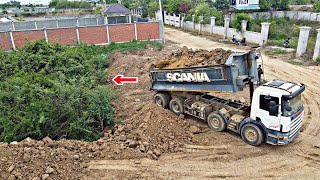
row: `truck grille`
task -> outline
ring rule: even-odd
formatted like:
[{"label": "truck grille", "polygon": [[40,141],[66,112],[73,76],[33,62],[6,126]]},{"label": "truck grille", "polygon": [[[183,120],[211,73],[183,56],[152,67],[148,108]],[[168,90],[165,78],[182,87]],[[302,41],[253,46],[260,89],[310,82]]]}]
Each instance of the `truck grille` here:
[{"label": "truck grille", "polygon": [[291,128],[289,138],[290,138],[296,134],[300,129],[302,125],[303,115],[304,117],[304,112],[302,111],[298,117],[297,117],[293,120],[292,120],[291,124]]}]

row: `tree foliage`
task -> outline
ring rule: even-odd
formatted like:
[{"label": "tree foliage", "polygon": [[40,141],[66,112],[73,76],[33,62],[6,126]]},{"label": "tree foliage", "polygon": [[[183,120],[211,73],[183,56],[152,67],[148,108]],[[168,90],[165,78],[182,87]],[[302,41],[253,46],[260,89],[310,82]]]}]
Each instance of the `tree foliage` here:
[{"label": "tree foliage", "polygon": [[213,4],[213,5],[217,10],[221,10],[222,11],[227,10],[230,2],[229,0],[216,0]]},{"label": "tree foliage", "polygon": [[239,13],[241,14],[237,14],[233,20],[231,22],[231,26],[236,29],[237,29],[238,32],[241,32],[242,28],[241,23],[242,20],[246,20],[248,22],[247,27],[248,28],[250,28],[251,20],[252,22],[252,17],[249,15],[245,13]]},{"label": "tree foliage", "polygon": [[318,1],[314,3],[313,6],[313,11],[316,12],[320,12],[320,1]]},{"label": "tree foliage", "polygon": [[53,0],[49,3],[49,7],[52,8],[62,9],[65,8],[90,8],[91,6],[91,4],[85,1],[76,1],[60,0]]},{"label": "tree foliage", "polygon": [[191,0],[185,0],[181,2],[180,1],[179,8],[179,12],[181,13],[185,13],[185,14],[189,12],[192,8],[193,4]]}]

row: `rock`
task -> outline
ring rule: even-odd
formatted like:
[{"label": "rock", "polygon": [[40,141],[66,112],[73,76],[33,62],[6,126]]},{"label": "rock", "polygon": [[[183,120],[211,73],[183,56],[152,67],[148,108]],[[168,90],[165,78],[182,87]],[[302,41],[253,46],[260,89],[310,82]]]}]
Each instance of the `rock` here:
[{"label": "rock", "polygon": [[40,180],[40,178],[39,177],[36,177],[32,178],[32,180]]},{"label": "rock", "polygon": [[43,138],[42,141],[46,144],[52,144],[53,142],[51,138],[47,137]]},{"label": "rock", "polygon": [[149,145],[149,144],[150,143],[146,142],[141,143],[146,147],[150,146]]},{"label": "rock", "polygon": [[8,169],[7,171],[10,173],[15,169],[15,165],[11,165]]},{"label": "rock", "polygon": [[161,151],[158,149],[154,149],[153,152],[156,156],[160,156],[161,155]]},{"label": "rock", "polygon": [[139,146],[139,150],[142,152],[145,152],[146,150],[145,146],[142,144]]},{"label": "rock", "polygon": [[10,175],[8,178],[8,180],[16,180],[17,179],[15,175]]},{"label": "rock", "polygon": [[135,99],[135,102],[141,102],[141,100],[139,99]]},{"label": "rock", "polygon": [[75,160],[77,160],[81,157],[79,155],[75,155],[71,157]]},{"label": "rock", "polygon": [[16,141],[14,141],[10,143],[10,146],[16,146],[20,144]]},{"label": "rock", "polygon": [[133,140],[129,142],[129,147],[132,148],[136,147],[137,146],[137,142]]},{"label": "rock", "polygon": [[122,132],[124,130],[124,126],[118,126],[118,127],[117,131],[120,132]]},{"label": "rock", "polygon": [[184,114],[180,114],[179,117],[180,119],[184,119],[185,117],[185,115]]},{"label": "rock", "polygon": [[47,167],[45,172],[46,174],[50,174],[54,172],[54,169],[50,167]]},{"label": "rock", "polygon": [[104,145],[104,139],[100,138],[101,139],[97,140],[97,144],[101,146],[103,143]]},{"label": "rock", "polygon": [[151,157],[156,160],[158,159],[158,156],[154,154],[151,154]]},{"label": "rock", "polygon": [[153,153],[150,149],[147,153],[147,155],[149,155],[153,154]]},{"label": "rock", "polygon": [[196,126],[191,126],[189,129],[190,132],[194,134],[199,134],[201,132],[200,128],[199,128]]},{"label": "rock", "polygon": [[135,163],[133,164],[141,164],[141,161],[137,160],[133,162]]},{"label": "rock", "polygon": [[49,174],[43,174],[42,176],[42,180],[44,180],[48,178],[49,176]]},{"label": "rock", "polygon": [[246,103],[246,101],[243,97],[239,97],[239,101],[242,103]]},{"label": "rock", "polygon": [[125,135],[121,135],[119,138],[120,141],[126,141],[126,136]]}]

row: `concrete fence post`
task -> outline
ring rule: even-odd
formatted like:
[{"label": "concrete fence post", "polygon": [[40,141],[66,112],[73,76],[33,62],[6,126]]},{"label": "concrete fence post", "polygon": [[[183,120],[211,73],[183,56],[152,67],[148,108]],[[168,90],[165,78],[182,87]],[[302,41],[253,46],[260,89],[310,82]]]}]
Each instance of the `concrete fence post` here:
[{"label": "concrete fence post", "polygon": [[210,17],[211,22],[210,25],[210,34],[213,34],[213,30],[215,26],[216,17]]},{"label": "concrete fence post", "polygon": [[179,13],[178,18],[179,21],[178,22],[178,27],[181,28],[181,15]]},{"label": "concrete fence post", "polygon": [[193,29],[193,31],[195,31],[195,15],[193,13],[192,17]]},{"label": "concrete fence post", "polygon": [[261,37],[259,45],[262,46],[266,44],[267,44],[268,36],[269,32],[269,28],[271,23],[270,23],[264,22],[266,23],[261,23]]},{"label": "concrete fence post", "polygon": [[45,26],[44,28],[43,28],[46,42],[49,43],[47,30]]},{"label": "concrete fence post", "polygon": [[228,35],[227,37],[228,33],[228,30],[230,26],[230,18],[229,17],[225,17],[224,33],[224,39],[227,39]]},{"label": "concrete fence post", "polygon": [[181,28],[184,29],[184,21],[185,17],[184,14],[181,18]]},{"label": "concrete fence post", "polygon": [[202,24],[203,20],[199,20],[199,35],[203,34],[202,33]]},{"label": "concrete fence post", "polygon": [[106,28],[107,40],[107,44],[110,45],[110,37],[109,32],[108,23],[106,23]]},{"label": "concrete fence post", "polygon": [[313,59],[315,62],[320,56],[320,29],[317,29],[318,34],[317,35],[316,43],[314,52]]},{"label": "concrete fence post", "polygon": [[97,16],[96,19],[96,25],[99,25],[99,20]]},{"label": "concrete fence post", "polygon": [[76,17],[76,26],[80,27],[79,26],[79,19],[80,18]]},{"label": "concrete fence post", "polygon": [[34,20],[34,23],[35,29],[38,29],[36,20]]},{"label": "concrete fence post", "polygon": [[134,25],[135,35],[135,40],[138,40],[138,36],[137,27],[137,23],[138,22],[134,21]]},{"label": "concrete fence post", "polygon": [[56,27],[59,28],[59,23],[57,18],[56,21]]},{"label": "concrete fence post", "polygon": [[13,50],[16,50],[16,48],[15,44],[12,30],[9,31],[9,32],[12,45]]},{"label": "concrete fence post", "polygon": [[15,31],[15,28],[14,21],[11,21],[12,25],[12,30]]},{"label": "concrete fence post", "polygon": [[79,27],[77,24],[76,29],[76,33],[78,45],[82,44],[81,43],[80,38]]},{"label": "concrete fence post", "polygon": [[244,32],[247,30],[247,25],[248,21],[246,20],[242,20],[241,23],[241,31]]},{"label": "concrete fence post", "polygon": [[300,27],[300,32],[299,37],[297,50],[296,55],[296,57],[301,57],[305,52],[306,54],[308,42],[310,30],[311,30],[311,27],[303,26],[305,27]]}]

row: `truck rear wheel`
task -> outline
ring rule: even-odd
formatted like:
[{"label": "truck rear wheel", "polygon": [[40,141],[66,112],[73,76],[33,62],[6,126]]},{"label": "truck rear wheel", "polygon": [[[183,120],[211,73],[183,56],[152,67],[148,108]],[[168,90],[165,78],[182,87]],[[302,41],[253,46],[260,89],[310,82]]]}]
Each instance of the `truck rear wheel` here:
[{"label": "truck rear wheel", "polygon": [[178,98],[174,98],[170,101],[169,106],[170,110],[176,114],[178,115],[183,114],[183,107],[184,107],[183,105],[184,103],[182,99]]},{"label": "truck rear wheel", "polygon": [[154,95],[154,100],[155,104],[161,107],[166,108],[168,107],[170,99],[170,96],[166,93],[158,93]]},{"label": "truck rear wheel", "polygon": [[227,126],[227,125],[223,118],[218,113],[214,112],[213,112],[211,113],[210,113],[207,119],[207,122],[210,128],[215,131],[220,132],[225,131]]},{"label": "truck rear wheel", "polygon": [[264,136],[262,131],[258,126],[249,123],[244,125],[241,130],[241,136],[244,141],[248,144],[255,146],[258,146],[262,144],[264,140]]}]

